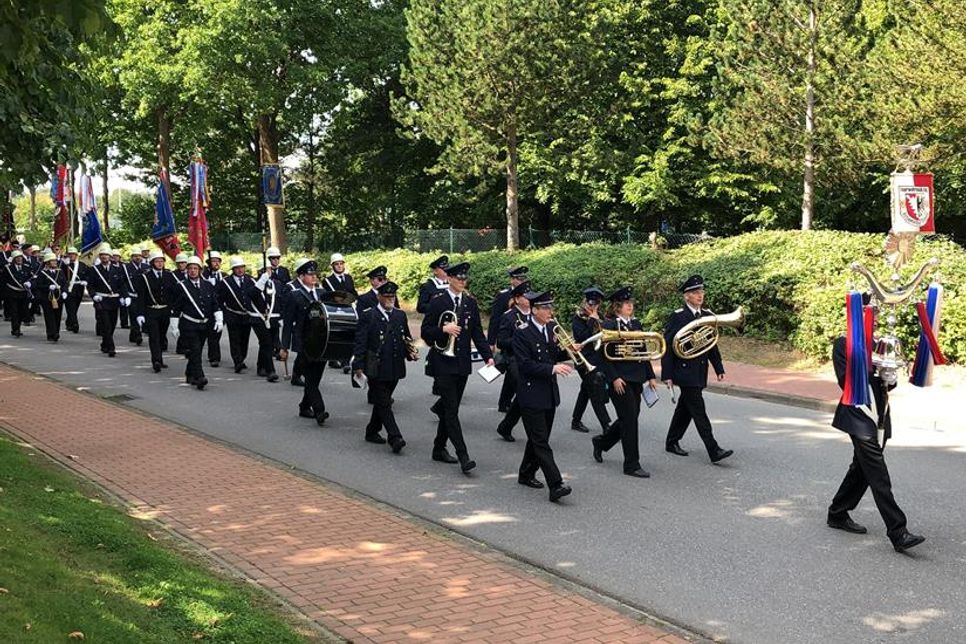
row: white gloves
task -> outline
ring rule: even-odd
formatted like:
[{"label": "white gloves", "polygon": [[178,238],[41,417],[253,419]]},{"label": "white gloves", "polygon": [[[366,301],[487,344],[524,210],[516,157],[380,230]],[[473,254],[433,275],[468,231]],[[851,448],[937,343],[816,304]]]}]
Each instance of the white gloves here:
[{"label": "white gloves", "polygon": [[170,330],[174,338],[176,339],[180,336],[179,324],[180,318],[172,318],[170,322]]},{"label": "white gloves", "polygon": [[33,286],[32,285],[30,281],[26,281],[22,284],[25,288],[29,289]]},{"label": "white gloves", "polygon": [[87,281],[85,280],[79,280],[74,284],[76,285],[87,286]]},{"label": "white gloves", "polygon": [[214,331],[219,332],[223,329],[223,311],[215,311],[214,314],[215,321],[214,326]]},{"label": "white gloves", "polygon": [[137,316],[136,321],[139,326],[142,328],[145,321],[145,317],[143,316]]},{"label": "white gloves", "polygon": [[93,301],[98,303],[102,301],[103,297],[99,294],[95,294],[92,298]]},{"label": "white gloves", "polygon": [[49,290],[52,291],[53,291],[57,290],[58,286],[53,284],[49,286]]},{"label": "white gloves", "polygon": [[131,298],[120,298],[120,302],[121,306],[125,307],[129,307],[131,302]]},{"label": "white gloves", "polygon": [[61,295],[61,299],[66,300],[68,296],[68,294],[66,291],[62,291]]},{"label": "white gloves", "polygon": [[268,272],[265,272],[256,280],[255,285],[258,290],[263,291],[270,278]]},{"label": "white gloves", "polygon": [[217,281],[215,277],[211,277],[207,280],[211,285],[215,286],[217,282]]}]

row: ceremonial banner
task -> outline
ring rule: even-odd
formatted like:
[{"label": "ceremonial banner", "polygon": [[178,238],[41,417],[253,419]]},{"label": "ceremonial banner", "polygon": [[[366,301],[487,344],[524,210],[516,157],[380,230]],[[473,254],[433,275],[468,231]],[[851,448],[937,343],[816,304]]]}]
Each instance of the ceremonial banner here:
[{"label": "ceremonial banner", "polygon": [[92,185],[91,177],[85,174],[80,178],[80,206],[79,211],[82,216],[82,232],[80,254],[85,255],[95,250],[103,241],[100,224],[97,215],[95,198]]},{"label": "ceremonial banner", "polygon": [[51,179],[51,197],[55,208],[52,239],[52,243],[65,245],[70,234],[70,217],[69,213],[70,193],[67,167],[61,164],[57,166],[56,172]]},{"label": "ceremonial banner", "polygon": [[210,206],[210,200],[207,179],[207,165],[199,159],[190,164],[191,212],[189,216],[188,233],[188,239],[194,248],[194,253],[200,257],[204,252],[210,248],[207,213]]},{"label": "ceremonial banner", "polygon": [[933,175],[928,173],[915,174],[910,171],[892,173],[891,178],[892,212],[892,230],[897,233],[910,232],[935,234]]},{"label": "ceremonial banner", "polygon": [[161,248],[162,252],[173,260],[181,251],[180,243],[177,235],[174,217],[169,197],[167,172],[163,169],[160,174],[160,179],[157,191],[155,217],[151,235],[153,241]]},{"label": "ceremonial banner", "polygon": [[262,179],[263,203],[266,205],[284,206],[281,169],[278,165],[263,165],[262,170],[263,175]]}]

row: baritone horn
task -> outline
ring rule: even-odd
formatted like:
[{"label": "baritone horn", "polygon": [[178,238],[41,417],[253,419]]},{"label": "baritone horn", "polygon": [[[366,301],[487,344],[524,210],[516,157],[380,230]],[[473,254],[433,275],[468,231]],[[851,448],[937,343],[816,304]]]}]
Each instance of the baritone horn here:
[{"label": "baritone horn", "polygon": [[[434,344],[434,348],[442,353],[442,355],[449,357],[456,357],[455,348],[457,336],[453,335],[449,335],[445,345]],[[455,311],[445,311],[440,315],[439,322],[440,329],[449,324],[458,324],[458,319]]]},{"label": "baritone horn", "polygon": [[553,328],[553,334],[556,341],[567,353],[577,369],[584,375],[591,373],[597,368],[588,362],[585,356],[579,351],[573,351],[572,346],[577,344],[573,336],[558,323]]},{"label": "baritone horn", "polygon": [[666,343],[662,334],[655,332],[610,330],[604,329],[599,333],[603,354],[605,358],[612,361],[643,362],[660,359],[666,351]]},{"label": "baritone horn", "polygon": [[673,351],[679,358],[687,360],[696,358],[710,351],[717,345],[720,335],[719,327],[741,328],[744,323],[744,315],[743,310],[740,306],[730,314],[703,316],[688,323],[677,332],[673,339]]}]

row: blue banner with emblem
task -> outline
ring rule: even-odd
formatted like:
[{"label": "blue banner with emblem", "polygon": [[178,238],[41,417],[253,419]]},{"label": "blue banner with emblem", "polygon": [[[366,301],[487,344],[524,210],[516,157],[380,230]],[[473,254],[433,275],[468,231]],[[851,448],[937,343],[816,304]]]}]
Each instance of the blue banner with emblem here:
[{"label": "blue banner with emblem", "polygon": [[282,179],[281,168],[276,164],[271,165],[266,165],[262,167],[262,181],[263,203],[266,205],[273,205],[280,206],[284,205],[284,200],[282,188]]}]

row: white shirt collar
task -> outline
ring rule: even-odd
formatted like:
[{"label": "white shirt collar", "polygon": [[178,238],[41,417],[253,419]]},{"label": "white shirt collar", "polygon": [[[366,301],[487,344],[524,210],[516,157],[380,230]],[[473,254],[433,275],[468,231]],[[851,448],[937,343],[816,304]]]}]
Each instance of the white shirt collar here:
[{"label": "white shirt collar", "polygon": [[447,287],[447,290],[450,296],[454,301],[458,298],[462,296],[462,293],[457,293],[451,289],[452,288]]},{"label": "white shirt collar", "polygon": [[687,308],[690,310],[693,315],[696,315],[701,312],[700,308],[696,309],[691,306],[691,305],[686,303]]},{"label": "white shirt collar", "polygon": [[617,319],[621,321],[625,326],[630,326],[631,319],[629,318],[625,318],[621,316],[617,316]]}]

